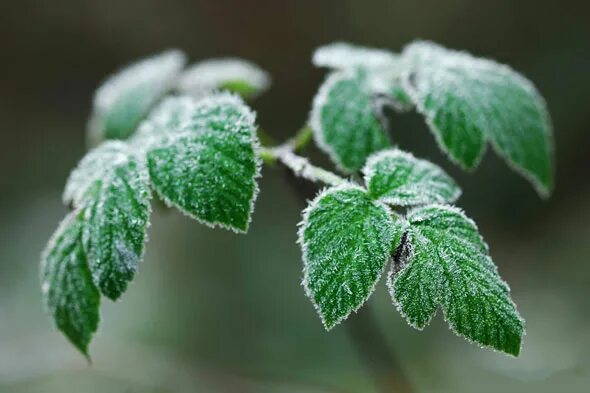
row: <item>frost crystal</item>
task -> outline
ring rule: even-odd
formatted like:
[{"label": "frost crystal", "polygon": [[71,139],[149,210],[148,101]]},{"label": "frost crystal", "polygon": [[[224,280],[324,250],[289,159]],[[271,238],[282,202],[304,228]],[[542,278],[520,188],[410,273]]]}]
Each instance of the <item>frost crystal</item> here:
[{"label": "frost crystal", "polygon": [[307,294],[316,308],[326,329],[330,329],[348,317],[350,313],[361,307],[371,294],[392,252],[399,243],[403,226],[399,221],[395,221],[387,207],[371,200],[362,188],[347,183],[330,189],[319,194],[304,212],[304,216],[299,230],[299,242],[303,250],[304,270],[303,284]]},{"label": "frost crystal", "polygon": [[478,59],[464,52],[451,51],[430,42],[415,42],[404,49],[402,56],[411,71],[406,72],[403,82],[404,89],[416,106],[418,111],[424,115],[441,148],[457,163],[468,169],[476,167],[484,152],[487,139],[491,142],[497,153],[507,160],[508,164],[531,181],[541,195],[547,196],[553,187],[552,170],[552,128],[544,101],[530,81],[508,67],[486,59]]},{"label": "frost crystal", "polygon": [[178,75],[185,64],[185,55],[177,50],[170,50],[158,55],[141,61],[131,65],[107,79],[97,91],[94,98],[93,111],[88,128],[90,141],[95,145],[105,139],[125,139],[132,135],[138,125],[154,104],[173,87]]},{"label": "frost crystal", "polygon": [[312,61],[315,66],[337,69],[353,68],[357,67],[376,68],[394,67],[398,61],[398,56],[387,50],[364,47],[342,42],[338,42],[320,47],[314,52]]},{"label": "frost crystal", "polygon": [[412,326],[421,329],[428,324],[440,305],[445,317],[454,332],[481,345],[499,350],[517,356],[520,351],[522,337],[524,333],[524,323],[509,295],[509,288],[501,279],[494,264],[488,254],[488,247],[479,234],[475,223],[464,215],[459,209],[441,205],[430,205],[410,212],[407,218],[409,225],[408,238],[411,250],[408,264],[398,273],[391,271],[388,282],[394,302],[402,314]]},{"label": "frost crystal", "polygon": [[397,149],[381,151],[369,157],[363,171],[366,183],[371,196],[386,203],[399,206],[407,206],[434,203],[453,203],[459,196],[461,191],[454,181],[439,167],[425,160],[416,159],[412,154]]},{"label": "frost crystal", "polygon": [[235,58],[222,58],[220,59],[213,59],[200,62],[192,66],[183,73],[178,83],[178,87],[181,92],[199,97],[218,89],[228,90],[240,94],[246,99],[259,94],[268,89],[270,85],[270,77],[268,73],[255,64],[246,60]]}]

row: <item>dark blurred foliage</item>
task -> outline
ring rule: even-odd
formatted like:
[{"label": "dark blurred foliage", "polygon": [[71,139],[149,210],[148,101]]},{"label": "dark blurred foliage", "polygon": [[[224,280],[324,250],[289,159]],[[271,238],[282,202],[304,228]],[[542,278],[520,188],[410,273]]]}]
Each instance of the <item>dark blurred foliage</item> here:
[{"label": "dark blurred foliage", "polygon": [[[459,204],[477,221],[528,325],[522,356],[518,360],[480,349],[450,334],[440,317],[422,333],[407,327],[391,304],[383,284],[369,304],[391,348],[418,392],[583,392],[590,382],[590,315],[588,308],[590,277],[590,115],[587,95],[590,90],[590,10],[585,1],[514,0],[316,1],[305,0],[163,1],[53,1],[3,0],[0,4],[0,131],[0,392],[178,392],[183,391],[324,392],[362,392],[376,389],[372,377],[341,326],[328,334],[323,329],[300,285],[301,265],[295,234],[302,204],[286,183],[283,171],[265,168],[251,233],[241,237],[221,230],[213,231],[172,212],[156,211],[151,229],[147,257],[134,284],[120,302],[112,304],[105,300],[102,326],[92,348],[95,363],[90,367],[54,329],[42,311],[38,281],[38,255],[65,211],[60,202],[60,192],[68,173],[85,151],[85,126],[94,89],[105,76],[127,63],[170,47],[182,48],[194,60],[225,55],[240,56],[256,62],[273,74],[273,88],[254,103],[261,126],[279,140],[288,137],[305,122],[313,96],[325,72],[311,67],[310,57],[314,47],[337,40],[398,50],[414,38],[428,39],[507,63],[530,78],[546,98],[555,127],[556,189],[549,201],[540,200],[531,187],[489,151],[479,169],[470,175],[461,172],[443,157],[421,118],[413,114],[392,117],[392,137],[400,146],[447,168],[465,190]],[[312,160],[327,164],[326,159],[313,149]]]}]

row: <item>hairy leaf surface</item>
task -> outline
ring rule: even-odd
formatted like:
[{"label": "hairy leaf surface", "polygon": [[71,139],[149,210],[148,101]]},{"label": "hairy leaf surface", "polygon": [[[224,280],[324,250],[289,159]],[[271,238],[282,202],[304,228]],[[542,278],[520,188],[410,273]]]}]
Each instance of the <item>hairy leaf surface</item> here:
[{"label": "hairy leaf surface", "polygon": [[398,245],[402,230],[402,224],[392,217],[392,213],[384,206],[371,200],[362,188],[347,184],[342,186],[331,188],[317,196],[305,211],[299,234],[299,242],[303,250],[304,268],[304,277],[303,284],[307,294],[314,304],[326,329],[330,329],[361,307],[371,294],[394,248]]},{"label": "hairy leaf surface", "polygon": [[395,303],[402,314],[412,326],[421,329],[427,325],[440,305],[447,321],[454,332],[481,345],[505,352],[517,356],[520,351],[522,337],[524,333],[524,323],[509,295],[509,288],[501,279],[494,264],[488,254],[488,247],[479,234],[474,222],[465,216],[459,209],[441,205],[432,205],[414,210],[408,214],[409,229],[408,236],[412,251],[407,264],[398,274],[390,273],[389,282],[390,290]]},{"label": "hairy leaf surface", "polygon": [[363,170],[366,184],[371,196],[386,203],[401,206],[421,205],[432,203],[452,203],[458,198],[461,192],[456,183],[439,167],[425,160],[415,158],[412,154],[396,149],[381,151],[369,157]]},{"label": "hairy leaf surface", "polygon": [[156,102],[172,88],[178,75],[185,64],[185,57],[183,53],[177,50],[170,50],[156,56],[134,63],[106,80],[96,93],[93,105],[93,111],[89,125],[89,138],[92,143],[96,144],[105,139],[125,139],[132,135],[141,121],[145,117]]},{"label": "hairy leaf surface", "polygon": [[200,62],[190,67],[182,74],[178,83],[178,87],[181,92],[197,96],[202,96],[207,94],[214,90],[219,89],[227,90],[238,94],[246,99],[251,98],[267,90],[270,85],[270,77],[268,73],[255,64],[246,60],[235,58],[222,58],[218,59],[213,59]]},{"label": "hairy leaf surface", "polygon": [[45,306],[53,318],[57,327],[83,354],[88,355],[88,345],[98,326],[100,296],[98,290],[93,283],[90,271],[86,261],[86,256],[82,243],[83,218],[80,211],[74,211],[68,215],[58,228],[50,240],[42,256],[41,269],[42,290]]},{"label": "hairy leaf surface", "polygon": [[166,136],[148,152],[148,167],[153,187],[164,201],[200,221],[213,226],[219,226],[241,232],[247,231],[253,209],[253,205],[258,189],[256,178],[259,174],[260,163],[255,153],[255,149],[258,143],[255,133],[255,114],[238,98],[225,93],[203,99],[198,102],[191,118],[181,132]]},{"label": "hairy leaf surface", "polygon": [[379,109],[374,101],[374,95],[376,91],[373,78],[368,78],[366,71],[359,70],[333,72],[323,84],[314,100],[311,115],[310,124],[314,132],[314,137],[319,147],[326,152],[339,167],[348,172],[358,171],[363,165],[370,154],[388,147],[390,142],[383,125],[378,116]]},{"label": "hairy leaf surface", "polygon": [[410,45],[403,51],[403,56],[413,71],[406,74],[404,86],[419,111],[424,115],[440,146],[455,162],[468,169],[474,168],[480,160],[488,139],[499,154],[507,160],[508,164],[530,180],[540,194],[544,196],[549,194],[553,186],[552,171],[552,128],[544,101],[530,81],[508,67],[486,59],[475,58],[466,53],[448,50],[433,43],[419,42]]}]

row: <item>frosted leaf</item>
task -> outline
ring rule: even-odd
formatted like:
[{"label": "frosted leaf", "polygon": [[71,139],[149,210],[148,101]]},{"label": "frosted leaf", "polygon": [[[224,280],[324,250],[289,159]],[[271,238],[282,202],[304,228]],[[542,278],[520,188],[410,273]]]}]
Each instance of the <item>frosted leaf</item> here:
[{"label": "frosted leaf", "polygon": [[303,283],[307,295],[312,301],[325,327],[329,330],[348,317],[351,312],[358,310],[371,294],[389,259],[392,252],[399,243],[403,226],[392,215],[387,206],[373,202],[362,188],[347,183],[327,190],[319,194],[305,210],[299,233],[299,243],[302,247],[304,264],[304,276]]},{"label": "frosted leaf", "polygon": [[88,357],[88,345],[98,326],[100,295],[92,280],[81,239],[83,224],[80,211],[74,211],[68,215],[58,228],[50,240],[41,258],[41,276],[43,297],[46,308],[51,315],[58,329],[84,354]]},{"label": "frosted leaf", "polygon": [[374,68],[392,67],[396,65],[398,61],[398,56],[387,50],[364,47],[342,42],[338,42],[319,47],[316,49],[313,55],[312,61],[315,66],[336,69],[342,69],[359,67]]},{"label": "frosted leaf", "polygon": [[316,142],[321,149],[328,153],[334,162],[343,170],[347,172],[355,172],[361,168],[370,154],[390,146],[390,141],[377,114],[378,110],[373,99],[377,86],[378,79],[368,77],[366,72],[361,69],[335,72],[330,75],[321,87],[314,99],[310,118],[310,122]]},{"label": "frosted leaf", "polygon": [[396,275],[393,271],[389,276],[388,283],[394,302],[402,314],[412,326],[421,329],[427,325],[440,305],[447,321],[454,332],[485,347],[490,347],[517,356],[520,352],[522,336],[524,335],[524,323],[510,297],[508,286],[501,279],[494,264],[488,254],[488,247],[479,234],[475,223],[464,215],[458,208],[440,205],[432,205],[411,211],[407,218],[409,225],[408,235],[411,251],[407,265]]},{"label": "frosted leaf", "polygon": [[187,123],[191,118],[195,111],[195,99],[188,96],[172,96],[166,98],[157,106],[141,124],[135,134],[131,137],[130,142],[132,146],[140,151],[146,151],[151,145],[160,141],[161,137],[167,134],[182,132]]},{"label": "frosted leaf", "polygon": [[185,64],[185,55],[177,50],[170,50],[163,53],[130,65],[107,79],[96,92],[93,105],[93,112],[88,126],[89,138],[94,145],[105,139],[125,139],[132,135],[141,121],[145,117],[156,102],[172,88],[178,75]]},{"label": "frosted leaf", "polygon": [[432,203],[452,203],[459,197],[461,190],[454,181],[439,167],[425,160],[415,158],[412,154],[396,149],[382,151],[370,156],[363,170],[365,182],[371,197],[386,203],[401,206],[421,205]]},{"label": "frosted leaf", "polygon": [[148,153],[148,166],[152,184],[159,196],[169,205],[174,206],[190,216],[204,223],[243,232],[247,231],[258,190],[256,179],[260,171],[260,162],[255,152],[258,142],[255,132],[255,115],[238,97],[227,94],[219,94],[198,101],[190,121],[184,126],[183,131],[163,137]]},{"label": "frosted leaf", "polygon": [[94,281],[104,295],[114,300],[120,297],[133,277],[143,253],[150,212],[150,199],[149,180],[145,164],[133,154],[125,142],[118,141],[107,141],[87,154],[70,176],[64,195],[64,202],[83,209],[85,222],[83,242]]},{"label": "frosted leaf", "polygon": [[451,51],[430,42],[415,42],[404,49],[403,57],[413,71],[405,75],[404,88],[414,102],[418,111],[424,115],[440,146],[455,162],[468,169],[476,167],[484,151],[488,139],[497,152],[506,159],[508,164],[528,179],[542,196],[548,195],[553,187],[552,170],[552,127],[544,101],[530,81],[508,67],[486,59],[475,58],[464,52]]},{"label": "frosted leaf", "polygon": [[71,173],[66,183],[65,189],[62,197],[63,203],[67,206],[80,207],[87,193],[95,186],[95,184],[109,173],[112,167],[127,161],[128,150],[124,142],[117,141],[107,141],[89,152],[85,156]]},{"label": "frosted leaf", "polygon": [[268,89],[271,82],[268,73],[252,62],[237,58],[221,58],[219,59],[213,59],[200,62],[188,68],[181,76],[178,83],[178,89],[183,93],[197,96],[201,96],[217,89],[227,90],[239,94],[246,99],[258,95]]}]

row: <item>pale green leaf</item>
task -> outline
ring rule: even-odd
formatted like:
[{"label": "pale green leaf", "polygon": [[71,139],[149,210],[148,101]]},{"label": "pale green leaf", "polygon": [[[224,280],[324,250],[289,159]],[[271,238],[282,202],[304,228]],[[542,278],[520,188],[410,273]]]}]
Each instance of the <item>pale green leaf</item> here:
[{"label": "pale green leaf", "polygon": [[329,76],[320,89],[314,100],[310,120],[316,142],[321,149],[325,151],[340,168],[347,172],[355,172],[361,168],[369,155],[390,146],[390,142],[383,125],[378,116],[379,109],[373,99],[380,86],[375,86],[376,79],[368,77],[365,71],[359,69],[334,72]]},{"label": "pale green leaf", "polygon": [[163,53],[130,65],[107,79],[97,91],[94,98],[93,111],[88,129],[90,142],[94,145],[105,139],[125,139],[132,135],[141,121],[160,98],[172,89],[177,77],[185,63],[185,57],[183,53],[177,50],[170,50]]},{"label": "pale green leaf", "polygon": [[392,67],[396,65],[398,61],[398,56],[392,52],[382,49],[378,49],[355,45],[343,42],[336,42],[317,48],[313,55],[312,61],[315,66],[336,69],[341,69],[361,67],[366,68],[381,68]]},{"label": "pale green leaf", "polygon": [[42,289],[45,306],[53,318],[58,329],[84,354],[88,356],[88,345],[98,326],[100,297],[98,290],[93,283],[90,271],[86,261],[86,256],[82,243],[83,218],[80,211],[74,211],[68,215],[55,232],[42,255],[41,272]]},{"label": "pale green leaf", "polygon": [[255,64],[246,60],[235,58],[222,58],[218,59],[212,59],[200,62],[188,68],[181,76],[178,83],[178,88],[182,93],[197,96],[203,96],[217,89],[227,90],[238,94],[247,99],[258,95],[268,89],[270,85],[270,77],[268,73]]},{"label": "pale green leaf", "polygon": [[255,114],[237,97],[227,94],[220,94],[197,101],[193,114],[181,132],[166,135],[148,151],[148,167],[153,187],[161,198],[169,205],[174,206],[190,216],[209,225],[232,229],[239,232],[247,231],[258,190],[256,179],[259,175],[260,163],[255,151],[258,141],[255,132]]},{"label": "pale green leaf", "polygon": [[432,203],[452,203],[460,196],[461,190],[454,181],[439,167],[425,160],[415,158],[412,154],[396,149],[382,151],[370,156],[363,170],[365,180],[370,196],[389,204],[400,206],[422,205]]},{"label": "pale green leaf", "polygon": [[348,317],[350,313],[361,307],[371,294],[393,251],[398,245],[403,228],[401,223],[385,205],[372,201],[362,188],[348,184],[331,188],[317,196],[305,210],[299,233],[299,242],[303,250],[304,270],[303,284],[307,294],[315,306],[326,329],[330,329]]},{"label": "pale green leaf", "polygon": [[403,57],[412,71],[406,74],[404,88],[416,105],[418,111],[424,115],[441,148],[448,153],[452,160],[469,169],[476,167],[484,152],[487,140],[491,141],[493,147],[509,164],[530,181],[541,195],[547,196],[553,187],[552,168],[552,127],[544,101],[530,81],[508,67],[486,59],[475,58],[464,52],[451,51],[432,43],[417,42],[408,46],[403,53]]},{"label": "pale green leaf", "polygon": [[88,153],[71,175],[64,194],[64,201],[83,209],[85,222],[83,242],[94,281],[104,295],[112,299],[117,299],[126,289],[128,282],[132,280],[143,254],[150,211],[150,199],[149,180],[144,162],[136,157],[126,143],[119,141],[107,141]]},{"label": "pale green leaf", "polygon": [[412,326],[421,329],[427,325],[440,305],[447,321],[454,332],[485,347],[490,347],[517,356],[520,352],[522,336],[524,335],[524,323],[510,297],[508,286],[501,279],[494,264],[488,254],[488,247],[479,234],[475,223],[464,215],[458,208],[440,205],[432,205],[411,211],[407,218],[409,224],[408,237],[411,253],[400,272],[391,272],[388,282],[393,299],[402,314]]}]

